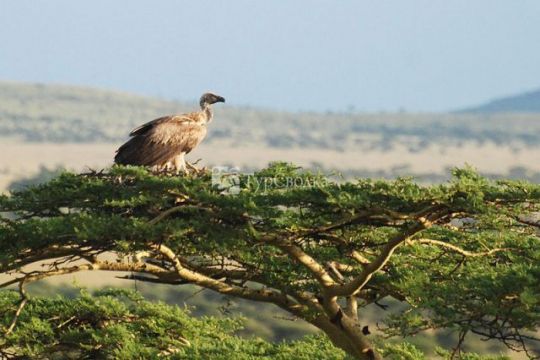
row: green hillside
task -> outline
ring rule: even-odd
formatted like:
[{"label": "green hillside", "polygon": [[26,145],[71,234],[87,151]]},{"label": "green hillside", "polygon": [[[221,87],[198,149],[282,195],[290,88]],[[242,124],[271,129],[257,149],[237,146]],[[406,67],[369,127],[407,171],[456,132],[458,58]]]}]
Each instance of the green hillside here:
[{"label": "green hillside", "polygon": [[[236,145],[250,143],[275,147],[291,147],[345,149],[350,148],[388,148],[397,143],[405,144],[412,150],[419,150],[432,143],[459,143],[463,141],[492,141],[499,144],[520,143],[531,145],[540,145],[540,115],[530,114],[433,114],[383,113],[373,114],[351,113],[290,113],[241,107],[220,106],[216,111],[216,117],[206,142],[225,141]],[[28,141],[51,142],[120,142],[125,140],[130,130],[139,124],[166,114],[196,110],[196,103],[190,104],[139,96],[131,94],[70,86],[0,82],[0,133],[4,136],[16,136]],[[233,104],[236,99],[227,99]]]}]

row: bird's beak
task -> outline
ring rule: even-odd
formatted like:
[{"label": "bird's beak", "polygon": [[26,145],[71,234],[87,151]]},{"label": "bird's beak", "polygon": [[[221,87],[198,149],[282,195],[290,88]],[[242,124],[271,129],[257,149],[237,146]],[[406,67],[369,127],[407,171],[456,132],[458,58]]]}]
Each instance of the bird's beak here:
[{"label": "bird's beak", "polygon": [[217,97],[217,102],[221,102],[225,103],[225,98],[224,98],[220,96]]}]

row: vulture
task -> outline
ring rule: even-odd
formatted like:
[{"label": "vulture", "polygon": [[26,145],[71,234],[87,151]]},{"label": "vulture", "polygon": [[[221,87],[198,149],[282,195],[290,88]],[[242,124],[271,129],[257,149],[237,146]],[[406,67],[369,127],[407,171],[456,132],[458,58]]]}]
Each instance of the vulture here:
[{"label": "vulture", "polygon": [[200,99],[201,111],[184,114],[164,116],[144,124],[131,131],[129,140],[117,149],[114,160],[115,164],[148,166],[158,170],[173,170],[177,172],[188,172],[184,156],[194,149],[204,138],[207,133],[207,125],[212,119],[213,115],[211,105],[218,102],[226,102],[223,97],[210,93],[204,93]]}]

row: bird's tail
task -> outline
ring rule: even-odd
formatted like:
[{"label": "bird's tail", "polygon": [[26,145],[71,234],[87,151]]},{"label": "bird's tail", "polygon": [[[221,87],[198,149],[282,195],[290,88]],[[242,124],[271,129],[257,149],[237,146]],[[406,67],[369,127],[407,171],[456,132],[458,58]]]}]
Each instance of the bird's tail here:
[{"label": "bird's tail", "polygon": [[119,148],[116,153],[114,160],[115,164],[126,165],[140,165],[139,152],[137,151],[140,147],[142,138],[140,136],[133,137]]}]

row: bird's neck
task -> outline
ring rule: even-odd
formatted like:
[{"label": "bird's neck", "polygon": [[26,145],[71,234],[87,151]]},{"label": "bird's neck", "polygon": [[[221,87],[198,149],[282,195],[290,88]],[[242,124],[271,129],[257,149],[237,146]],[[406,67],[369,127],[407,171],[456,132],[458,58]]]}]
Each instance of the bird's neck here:
[{"label": "bird's neck", "polygon": [[213,113],[210,105],[208,104],[202,104],[201,107],[201,112],[206,123],[207,123],[211,122],[213,117]]}]

